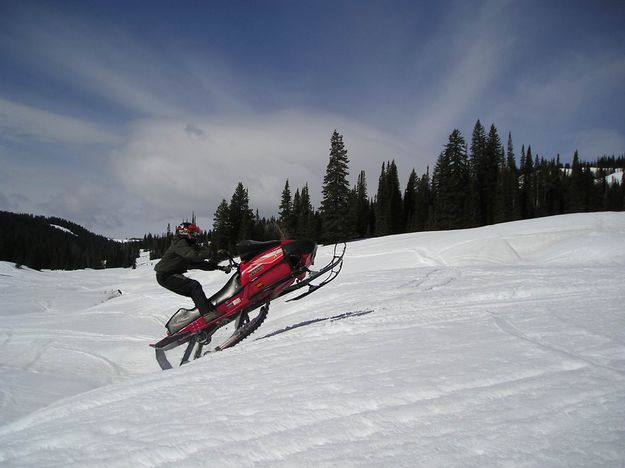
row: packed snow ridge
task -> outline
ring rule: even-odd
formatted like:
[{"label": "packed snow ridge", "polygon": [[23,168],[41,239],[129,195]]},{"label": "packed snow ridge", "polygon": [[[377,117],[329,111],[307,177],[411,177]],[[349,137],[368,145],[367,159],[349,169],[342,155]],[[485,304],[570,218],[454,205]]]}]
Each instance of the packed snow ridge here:
[{"label": "packed snow ridge", "polygon": [[[625,212],[558,216],[460,231],[407,234],[349,243],[341,276],[325,288],[297,303],[273,302],[267,321],[253,336],[232,349],[209,355],[178,369],[161,372],[148,345],[164,336],[163,324],[177,308],[191,303],[157,286],[149,259],[143,256],[136,270],[39,272],[0,263],[0,465],[41,467],[212,466],[226,467],[381,466],[624,466],[625,454]],[[193,272],[211,294],[227,280],[221,272]],[[320,247],[316,263],[321,266],[331,257],[331,247]]]},{"label": "packed snow ridge", "polygon": [[75,236],[78,236],[74,233],[69,229],[65,228],[65,227],[54,224],[50,224],[50,226],[54,228]]}]

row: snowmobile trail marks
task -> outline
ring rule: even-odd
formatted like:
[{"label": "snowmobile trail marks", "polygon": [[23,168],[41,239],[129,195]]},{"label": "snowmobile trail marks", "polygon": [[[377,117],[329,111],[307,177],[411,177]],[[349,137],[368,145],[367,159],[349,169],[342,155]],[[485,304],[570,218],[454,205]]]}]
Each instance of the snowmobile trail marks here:
[{"label": "snowmobile trail marks", "polygon": [[[539,338],[532,337],[530,333],[523,331],[509,320],[500,315],[490,313],[497,327],[503,332],[511,336],[531,344],[547,352],[550,352],[560,356],[563,360],[563,366],[568,370],[574,370],[588,366],[601,369],[618,374],[625,377],[625,368],[615,367],[609,359],[605,362],[599,362],[596,358],[583,355],[578,351],[575,352],[565,349],[568,345],[566,341],[555,344],[548,343],[545,337]],[[571,339],[570,342],[579,341],[581,335],[584,341],[591,341],[586,345],[588,350],[595,351],[601,347],[607,355],[608,352],[606,340],[611,341],[606,337],[592,334],[588,334],[585,329],[581,334],[579,330],[570,330]],[[580,349],[580,344],[576,342],[576,348]]]},{"label": "snowmobile trail marks", "polygon": [[419,279],[414,280],[400,285],[399,288],[411,287],[421,291],[435,291],[446,287],[453,282],[460,278],[461,274],[460,270],[449,268],[435,268],[425,274],[426,275],[419,274]]},{"label": "snowmobile trail marks", "polygon": [[333,322],[353,317],[361,316],[373,313],[375,310],[364,310],[362,311],[356,311],[343,313],[335,316],[313,319],[289,326],[268,334],[264,336],[260,337],[255,340],[256,341],[268,338],[287,332],[291,331],[298,328],[311,325],[316,323],[328,321]]},{"label": "snowmobile trail marks", "polygon": [[1,330],[4,335],[2,343],[0,343],[0,347],[3,347],[7,345],[12,341],[13,335],[13,330],[11,329],[7,329],[5,330]]}]

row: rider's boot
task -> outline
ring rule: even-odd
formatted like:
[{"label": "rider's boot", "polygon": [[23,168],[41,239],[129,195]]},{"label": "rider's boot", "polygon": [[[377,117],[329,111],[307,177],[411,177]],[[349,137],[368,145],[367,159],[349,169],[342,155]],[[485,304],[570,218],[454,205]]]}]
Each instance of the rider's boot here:
[{"label": "rider's boot", "polygon": [[210,322],[222,316],[223,314],[217,311],[213,306],[208,303],[198,307],[198,309],[206,322]]},{"label": "rider's boot", "polygon": [[221,314],[217,312],[215,308],[206,297],[204,293],[200,284],[196,282],[196,286],[193,290],[191,296],[199,312],[204,318],[206,322],[210,322],[220,316]]}]

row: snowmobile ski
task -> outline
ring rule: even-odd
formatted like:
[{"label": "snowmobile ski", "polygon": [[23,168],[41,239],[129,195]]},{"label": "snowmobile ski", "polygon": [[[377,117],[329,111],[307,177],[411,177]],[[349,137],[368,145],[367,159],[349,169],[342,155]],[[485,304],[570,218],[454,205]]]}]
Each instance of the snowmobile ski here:
[{"label": "snowmobile ski", "polygon": [[[338,253],[337,252],[338,243],[334,248],[333,259],[324,267],[317,271],[310,271],[308,277],[303,280],[296,283],[291,286],[286,288],[281,295],[285,295],[309,285],[309,289],[305,292],[293,298],[287,300],[286,302],[289,302],[299,300],[326,285],[335,279],[341,271],[343,264],[343,258],[347,244],[343,244],[342,252]],[[328,274],[327,278],[317,285],[312,284],[312,282],[326,274]]]}]

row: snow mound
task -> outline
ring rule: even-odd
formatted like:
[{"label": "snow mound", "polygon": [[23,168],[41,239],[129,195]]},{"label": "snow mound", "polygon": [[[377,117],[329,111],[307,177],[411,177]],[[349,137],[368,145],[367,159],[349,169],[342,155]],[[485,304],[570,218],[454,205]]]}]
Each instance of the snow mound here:
[{"label": "snow mound", "polygon": [[367,264],[379,268],[410,268],[426,266],[434,266],[539,265],[546,263],[556,263],[561,266],[578,266],[625,265],[625,225],[623,213],[601,213],[568,215],[515,222],[466,230],[406,234],[352,243],[349,247],[350,265],[356,265],[356,269],[365,268]]},{"label": "snow mound", "polygon": [[[147,344],[163,336],[166,319],[186,301],[157,286],[149,258],[136,269],[71,272],[31,272],[0,264],[0,420],[0,465],[13,467],[218,466],[222,467],[370,466],[625,466],[625,213],[604,213],[561,216],[461,231],[408,234],[349,243],[341,276],[322,290],[298,302],[274,301],[264,326],[239,346],[167,372],[160,371]],[[217,290],[226,280],[216,272],[193,273],[208,292]],[[318,266],[331,258],[332,247],[319,247]],[[102,296],[118,289],[124,293],[102,303]]]}]

